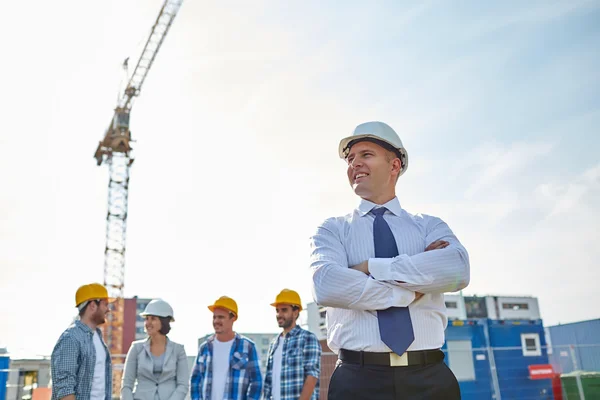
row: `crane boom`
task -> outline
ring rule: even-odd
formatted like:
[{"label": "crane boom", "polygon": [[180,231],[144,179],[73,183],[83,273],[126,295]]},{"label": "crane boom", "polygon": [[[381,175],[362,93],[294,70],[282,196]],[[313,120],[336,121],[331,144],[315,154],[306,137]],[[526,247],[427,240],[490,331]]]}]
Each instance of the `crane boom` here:
[{"label": "crane boom", "polygon": [[144,49],[138,61],[119,103],[119,108],[126,108],[130,109],[133,97],[138,95],[157,54],[176,15],[181,5],[183,0],[167,0],[163,5],[145,45]]},{"label": "crane boom", "polygon": [[[111,297],[115,298],[109,318],[105,325],[104,334],[112,356],[119,356],[123,355],[124,285],[127,217],[128,211],[128,197],[130,169],[134,159],[131,153],[131,133],[129,127],[129,118],[134,98],[139,95],[148,73],[181,5],[184,0],[165,0],[125,89],[119,99],[110,123],[94,154],[97,165],[108,164],[109,170],[108,203],[106,231],[106,241],[104,263],[104,283]],[[116,366],[113,372],[113,396],[120,396],[121,369]]]}]

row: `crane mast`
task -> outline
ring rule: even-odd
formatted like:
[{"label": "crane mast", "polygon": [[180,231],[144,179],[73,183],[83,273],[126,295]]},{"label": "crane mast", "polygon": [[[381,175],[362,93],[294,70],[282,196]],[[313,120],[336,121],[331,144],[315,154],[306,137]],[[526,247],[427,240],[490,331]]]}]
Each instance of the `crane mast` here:
[{"label": "crane mast", "polygon": [[[124,281],[128,203],[130,169],[134,159],[131,146],[132,140],[129,125],[130,115],[135,97],[139,96],[144,82],[162,44],[179,10],[183,0],[165,0],[139,58],[123,92],[119,99],[112,118],[103,138],[99,143],[94,156],[98,165],[106,164],[109,168],[108,202],[106,222],[106,239],[104,263],[104,283],[108,290],[110,296],[116,298],[104,330],[105,339],[113,356],[123,355],[124,290]],[[121,368],[116,367],[113,376],[113,395],[119,395]]]}]

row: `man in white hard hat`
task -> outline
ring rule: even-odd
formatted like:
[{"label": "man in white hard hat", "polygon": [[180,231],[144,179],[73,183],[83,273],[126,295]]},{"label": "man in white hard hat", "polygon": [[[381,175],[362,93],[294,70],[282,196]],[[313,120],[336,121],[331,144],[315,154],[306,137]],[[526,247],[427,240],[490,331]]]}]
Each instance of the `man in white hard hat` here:
[{"label": "man in white hard hat", "polygon": [[384,122],[368,122],[357,126],[352,135],[341,140],[338,155],[347,162],[347,174],[350,185],[361,200],[357,208],[347,215],[325,220],[311,238],[311,264],[315,301],[327,307],[328,345],[338,355],[340,362],[330,382],[328,395],[330,400],[347,399],[461,399],[457,380],[443,361],[444,355],[440,349],[443,345],[447,319],[443,293],[461,290],[468,285],[470,274],[468,253],[444,221],[434,216],[409,213],[401,207],[395,191],[396,181],[408,168],[408,154],[396,132]]}]

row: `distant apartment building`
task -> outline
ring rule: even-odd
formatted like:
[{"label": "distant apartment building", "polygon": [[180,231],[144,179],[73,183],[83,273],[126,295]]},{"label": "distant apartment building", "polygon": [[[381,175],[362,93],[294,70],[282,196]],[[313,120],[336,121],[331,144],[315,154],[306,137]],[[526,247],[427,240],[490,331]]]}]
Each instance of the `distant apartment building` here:
[{"label": "distant apartment building", "polygon": [[144,329],[144,318],[139,315],[145,309],[147,305],[152,299],[144,299],[136,297],[125,299],[124,309],[123,332],[123,353],[126,354],[130,347],[132,342],[136,340],[144,339],[146,336]]},{"label": "distant apartment building", "polygon": [[538,301],[536,297],[510,296],[462,296],[459,294],[444,294],[448,318],[451,320],[456,319],[466,319],[487,318],[493,320],[534,320],[541,319]]},{"label": "distant apartment building", "polygon": [[326,339],[327,335],[326,316],[326,307],[317,304],[313,302],[306,304],[306,323],[303,327],[316,335],[319,340]]}]

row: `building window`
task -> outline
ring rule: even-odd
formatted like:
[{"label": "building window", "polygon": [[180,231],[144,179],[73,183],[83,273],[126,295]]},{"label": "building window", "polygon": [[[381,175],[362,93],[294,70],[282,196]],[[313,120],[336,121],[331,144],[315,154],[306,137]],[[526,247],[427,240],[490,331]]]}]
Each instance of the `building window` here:
[{"label": "building window", "polygon": [[447,301],[445,302],[446,308],[452,309],[456,309],[458,305],[457,306],[457,302],[449,301]]},{"label": "building window", "polygon": [[529,333],[527,334],[521,334],[521,340],[522,346],[523,356],[541,356],[541,348],[539,334],[535,333]]},{"label": "building window", "polygon": [[324,319],[325,317],[326,319],[326,310],[322,310],[324,311],[320,311],[320,318]]},{"label": "building window", "polygon": [[529,309],[529,305],[526,303],[503,303],[502,306],[503,309],[508,310],[527,310]]},{"label": "building window", "polygon": [[262,338],[262,344],[264,345],[268,345],[269,343],[269,338]]},{"label": "building window", "polygon": [[464,297],[466,313],[467,318],[488,318],[487,307],[485,302],[485,298],[481,297]]},{"label": "building window", "polygon": [[264,347],[261,351],[261,352],[264,357],[267,353],[267,349],[265,348]]},{"label": "building window", "polygon": [[470,340],[447,340],[447,346],[448,364],[458,381],[475,381],[475,373],[473,357],[472,344]]}]

